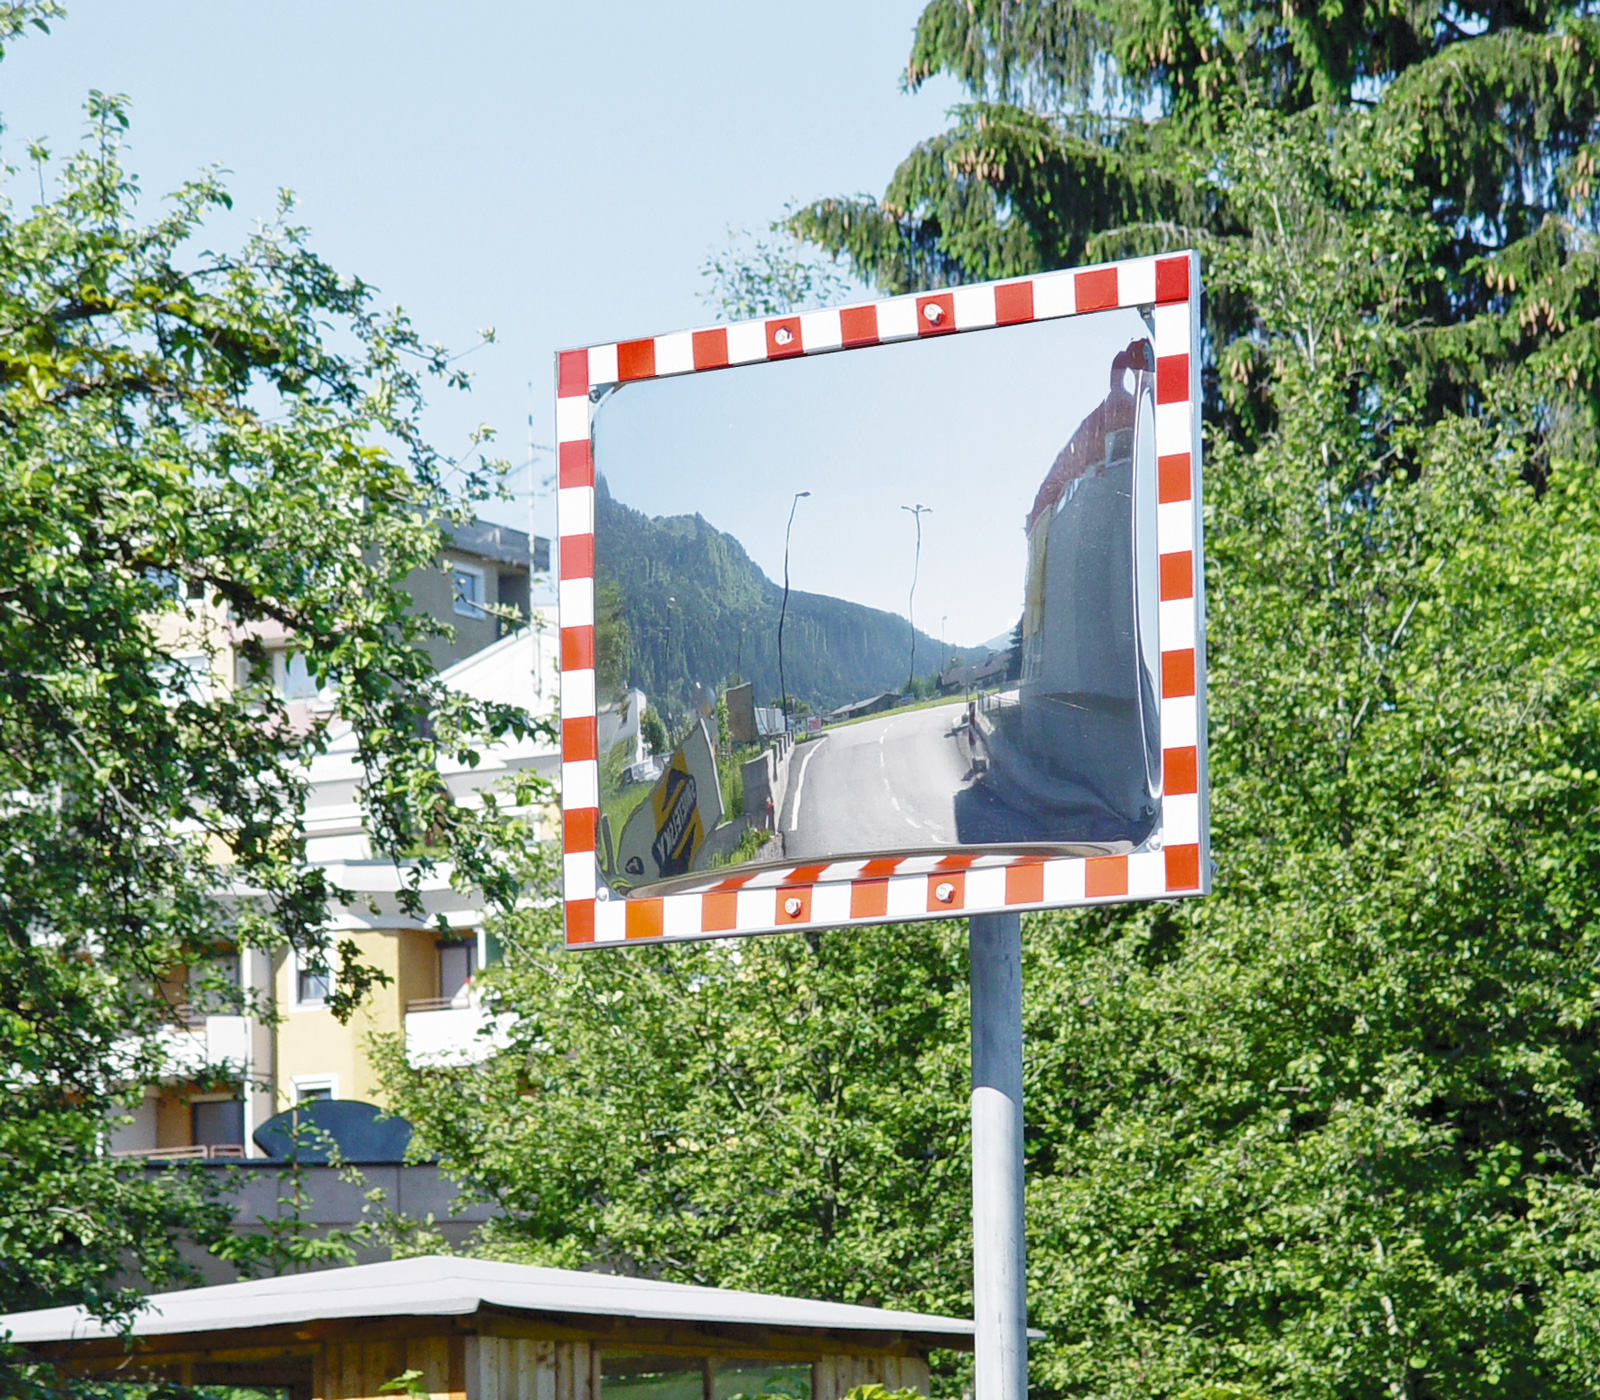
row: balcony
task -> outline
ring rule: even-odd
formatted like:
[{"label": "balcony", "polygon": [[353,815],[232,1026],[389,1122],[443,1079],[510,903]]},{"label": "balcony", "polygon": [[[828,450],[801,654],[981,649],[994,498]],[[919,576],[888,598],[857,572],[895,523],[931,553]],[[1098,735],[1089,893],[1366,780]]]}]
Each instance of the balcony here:
[{"label": "balcony", "polygon": [[481,1006],[469,983],[462,993],[452,998],[434,998],[414,1000],[407,1003],[405,1019],[405,1049],[408,1063],[416,1068],[460,1066],[479,1063],[509,1043],[510,1017],[492,1015]]},{"label": "balcony", "polygon": [[168,1078],[193,1079],[219,1072],[237,1077],[245,1073],[250,1060],[251,1021],[249,1017],[233,1015],[208,1015],[180,1006],[174,1013],[175,1024],[162,1028],[157,1034],[164,1056],[164,1073]]},{"label": "balcony", "polygon": [[113,1150],[109,1154],[112,1158],[121,1159],[137,1158],[148,1162],[234,1160],[245,1160],[244,1145],[223,1143],[159,1148],[140,1148]]}]

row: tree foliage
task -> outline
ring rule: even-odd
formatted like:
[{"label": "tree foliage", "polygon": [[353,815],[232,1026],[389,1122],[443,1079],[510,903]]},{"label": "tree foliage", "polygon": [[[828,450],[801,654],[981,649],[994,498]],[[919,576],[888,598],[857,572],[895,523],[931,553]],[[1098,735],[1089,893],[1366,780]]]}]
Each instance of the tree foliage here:
[{"label": "tree foliage", "polygon": [[[301,858],[306,767],[334,733],[354,729],[374,846],[405,861],[408,891],[447,850],[459,876],[508,901],[516,889],[489,856],[494,815],[451,806],[437,777],[437,755],[469,751],[481,735],[523,725],[526,717],[444,692],[418,642],[429,623],[413,614],[401,582],[439,556],[441,524],[465,509],[443,484],[452,464],[430,447],[417,426],[426,382],[466,383],[441,349],[424,345],[402,313],[376,310],[373,289],[326,266],[283,207],[234,254],[199,251],[204,220],[229,202],[214,174],[184,185],[145,223],[122,159],[125,104],[98,92],[89,100],[89,137],[60,167],[55,197],[0,206],[0,1038],[0,1310],[71,1300],[116,1315],[135,1299],[115,1281],[129,1264],[152,1283],[175,1276],[174,1230],[214,1230],[220,1219],[181,1173],[159,1181],[104,1153],[110,1117],[168,1072],[170,970],[246,944],[338,964],[337,1009],[347,1014],[377,975],[325,932],[335,889]],[[309,725],[295,720],[274,690],[260,634],[276,626],[335,698],[332,712]],[[19,4],[0,10],[0,39],[56,13],[54,5]],[[488,486],[498,468],[475,455],[461,464],[469,495]],[[223,667],[235,649],[244,660],[237,676]]]},{"label": "tree foliage", "polygon": [[[954,74],[971,100],[899,167],[881,200],[822,200],[790,224],[886,291],[1035,271],[1103,256],[1198,245],[1206,275],[1206,547],[1216,894],[1209,901],[1040,916],[1025,921],[1030,1299],[1035,1390],[1067,1396],[1581,1396],[1600,1387],[1597,876],[1600,872],[1600,648],[1593,585],[1600,548],[1596,463],[1595,23],[1577,7],[1187,5],[933,0],[916,30],[907,78]],[[928,1306],[965,1305],[964,974],[947,926],[552,960],[529,930],[500,983],[512,1005],[562,1005],[508,1057],[446,1083],[410,1080],[406,1105],[452,1165],[514,1207],[497,1239],[694,1278]],[[794,1089],[841,1062],[833,1026],[865,1022],[832,1139],[872,1170],[847,1176],[850,1212],[908,1247],[874,1253],[783,1207],[813,1174],[811,1093],[751,1095],[746,1080]],[[482,1085],[523,1107],[514,1137],[499,1137],[475,1104]],[[607,1127],[576,1144],[571,1125],[585,1111]],[[771,985],[785,998],[758,1014],[746,997]],[[769,1247],[777,1220],[812,1237]]]},{"label": "tree foliage", "polygon": [[510,1046],[474,1068],[411,1072],[397,1037],[380,1047],[396,1110],[421,1127],[418,1151],[436,1152],[468,1186],[506,1210],[485,1228],[481,1247],[501,1257],[859,1301],[951,1306],[968,1290],[969,1159],[962,1149],[966,1094],[964,938],[954,926],[636,951],[640,956],[575,957],[560,950],[558,911],[523,911],[499,923],[507,962],[487,975],[489,998],[518,1017]]},{"label": "tree foliage", "polygon": [[707,284],[700,296],[723,316],[738,320],[833,304],[848,297],[853,283],[835,258],[825,258],[779,223],[772,224],[765,237],[731,232],[726,247],[707,258],[700,271]]}]

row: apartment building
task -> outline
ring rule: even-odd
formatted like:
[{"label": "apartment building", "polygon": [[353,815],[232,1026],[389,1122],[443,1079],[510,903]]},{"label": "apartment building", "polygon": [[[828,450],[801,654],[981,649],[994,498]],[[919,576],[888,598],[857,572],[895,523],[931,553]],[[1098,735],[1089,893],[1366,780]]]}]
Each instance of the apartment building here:
[{"label": "apartment building", "polygon": [[[347,727],[312,767],[306,815],[307,856],[353,899],[334,911],[333,939],[352,938],[365,961],[389,975],[345,1025],[327,1007],[332,974],[289,953],[255,950],[219,957],[207,968],[175,969],[161,990],[174,1015],[164,1038],[168,1068],[164,1083],[130,1108],[132,1123],[113,1131],[111,1150],[153,1157],[250,1157],[260,1155],[252,1133],[275,1114],[307,1100],[328,1098],[383,1102],[368,1048],[373,1032],[401,1034],[413,1063],[440,1063],[485,1055],[501,1031],[476,1000],[474,976],[499,957],[479,907],[452,889],[443,870],[422,888],[422,918],[404,913],[398,898],[401,873],[371,850],[357,797],[361,774]],[[533,714],[553,713],[557,692],[558,632],[553,618],[541,615],[513,630],[483,606],[510,602],[527,614],[528,565],[541,557],[521,533],[487,525],[476,532],[457,531],[450,555],[454,573],[417,581],[417,605],[457,625],[457,641],[439,652],[442,663],[476,634],[482,644],[443,667],[441,680],[466,695],[518,705]],[[193,600],[165,640],[199,686],[231,684],[235,630],[201,600]],[[452,767],[441,774],[456,801],[471,804],[478,794],[530,770],[554,781],[560,769],[556,745],[527,739],[487,747],[476,767]],[[288,640],[262,628],[281,694],[310,713],[320,704],[314,688],[281,649]],[[207,1004],[205,988],[219,980],[246,988],[272,1013],[256,1018]],[[473,578],[461,595],[449,591],[452,579]],[[521,576],[507,558],[526,549]]]}]

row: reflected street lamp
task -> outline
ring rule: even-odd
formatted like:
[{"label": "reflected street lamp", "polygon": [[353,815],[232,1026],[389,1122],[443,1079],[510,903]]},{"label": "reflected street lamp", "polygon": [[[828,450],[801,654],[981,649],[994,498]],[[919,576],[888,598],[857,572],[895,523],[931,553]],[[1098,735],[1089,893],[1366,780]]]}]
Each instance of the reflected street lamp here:
[{"label": "reflected street lamp", "polygon": [[931,513],[932,508],[919,503],[914,506],[901,505],[902,510],[912,513],[916,522],[916,549],[913,574],[908,603],[908,619],[911,624],[910,656],[907,693],[911,693],[914,687],[916,630],[914,619],[914,597],[920,563],[921,517],[922,513]]},{"label": "reflected street lamp", "polygon": [[672,626],[673,609],[676,603],[675,597],[669,596],[666,601],[665,637],[663,653],[663,667],[662,686],[663,696],[666,696],[671,682],[673,667],[671,652],[673,639]]},{"label": "reflected street lamp", "polygon": [[789,551],[793,520],[799,499],[809,497],[809,490],[795,493],[791,506],[791,511],[786,529],[784,564],[784,587],[777,641],[781,699],[785,730],[787,731],[789,708],[783,658],[783,632],[790,586],[789,579]]}]

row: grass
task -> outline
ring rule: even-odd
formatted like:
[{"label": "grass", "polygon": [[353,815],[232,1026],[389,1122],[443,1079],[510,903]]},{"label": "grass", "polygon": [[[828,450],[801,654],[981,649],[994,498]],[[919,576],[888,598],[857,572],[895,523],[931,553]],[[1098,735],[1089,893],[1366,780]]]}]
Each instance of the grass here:
[{"label": "grass", "polygon": [[[622,784],[622,771],[627,765],[631,746],[618,744],[600,763],[600,811],[609,826],[614,849],[617,845],[626,822],[644,802],[654,787],[653,783]],[[760,746],[747,746],[717,755],[718,780],[725,821],[737,820],[743,813],[743,785],[741,764],[761,754]]]},{"label": "grass", "polygon": [[762,750],[760,746],[749,745],[724,751],[717,758],[717,767],[725,820],[734,820],[743,814],[744,795],[743,791],[742,764],[759,756]]},{"label": "grass", "polygon": [[826,723],[821,732],[825,733],[832,729],[841,728],[883,718],[890,715],[901,714],[948,705],[964,705],[968,703],[968,697],[964,696],[938,697],[899,706],[872,714],[832,723]]},{"label": "grass", "polygon": [[614,747],[600,763],[600,805],[601,815],[609,826],[613,848],[620,842],[622,830],[630,816],[647,798],[653,787],[651,783],[635,783],[624,786],[622,782],[622,771],[629,761],[630,746],[619,744]]}]

